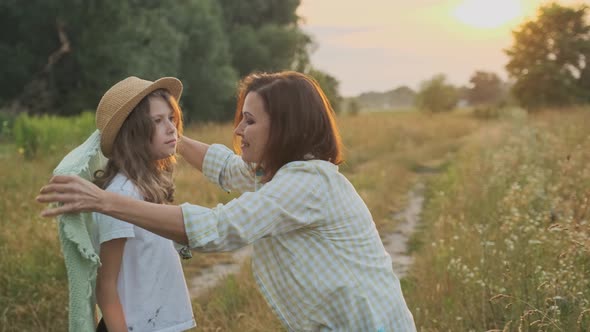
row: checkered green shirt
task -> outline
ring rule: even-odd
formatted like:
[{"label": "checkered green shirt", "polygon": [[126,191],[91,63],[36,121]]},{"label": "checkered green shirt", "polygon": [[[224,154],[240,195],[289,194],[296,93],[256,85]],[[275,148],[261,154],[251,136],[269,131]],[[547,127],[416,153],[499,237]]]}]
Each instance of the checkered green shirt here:
[{"label": "checkered green shirt", "polygon": [[391,259],[384,249],[371,215],[363,201],[350,183],[338,170],[337,165],[321,160],[299,161],[288,163],[279,170],[270,182],[261,185],[250,167],[229,149],[221,145],[211,145],[205,157],[202,171],[206,177],[226,190],[236,190],[244,193],[238,198],[212,209],[190,204],[182,204],[185,226],[191,248],[202,251],[216,251],[233,250],[253,243],[252,266],[256,282],[267,301],[289,331],[416,331],[413,319],[403,297],[399,281],[393,272]]}]

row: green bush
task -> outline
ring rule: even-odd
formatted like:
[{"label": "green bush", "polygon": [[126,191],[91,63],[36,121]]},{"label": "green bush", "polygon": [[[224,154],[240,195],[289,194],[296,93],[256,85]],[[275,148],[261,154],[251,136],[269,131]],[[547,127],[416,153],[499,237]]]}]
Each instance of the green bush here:
[{"label": "green bush", "polygon": [[28,160],[40,156],[48,155],[55,152],[70,149],[78,145],[95,130],[95,117],[93,112],[84,112],[77,117],[61,117],[44,115],[42,116],[30,116],[26,114],[22,114],[15,119],[13,133],[16,145],[20,153],[24,155]]},{"label": "green bush", "polygon": [[473,110],[473,116],[479,119],[488,120],[499,119],[503,113],[503,109],[499,107],[494,106],[490,105],[482,105],[475,107]]},{"label": "green bush", "polygon": [[12,114],[4,112],[0,112],[0,140],[2,140],[10,138],[12,134],[12,128],[13,128],[16,116]]}]

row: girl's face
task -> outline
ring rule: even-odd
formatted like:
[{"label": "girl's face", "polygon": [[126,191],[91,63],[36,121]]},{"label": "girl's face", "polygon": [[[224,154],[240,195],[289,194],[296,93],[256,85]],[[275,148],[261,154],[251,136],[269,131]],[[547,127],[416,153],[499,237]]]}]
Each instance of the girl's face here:
[{"label": "girl's face", "polygon": [[154,132],[150,144],[152,156],[157,160],[167,158],[176,153],[177,139],[178,137],[177,132],[175,115],[173,110],[167,102],[162,97],[149,97],[150,116],[154,124]]},{"label": "girl's face", "polygon": [[260,164],[267,144],[270,131],[270,117],[265,109],[263,99],[255,92],[249,92],[245,98],[242,111],[243,118],[234,131],[236,135],[241,138],[242,159],[247,162]]}]

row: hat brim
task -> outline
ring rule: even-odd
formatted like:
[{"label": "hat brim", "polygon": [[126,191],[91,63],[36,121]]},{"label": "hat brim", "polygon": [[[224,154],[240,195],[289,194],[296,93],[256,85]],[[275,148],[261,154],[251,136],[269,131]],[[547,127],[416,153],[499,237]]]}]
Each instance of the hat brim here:
[{"label": "hat brim", "polygon": [[179,101],[181,97],[183,88],[181,81],[173,77],[165,77],[157,80],[141,91],[118,109],[102,130],[101,135],[101,149],[106,158],[111,156],[113,144],[116,138],[117,134],[125,120],[131,112],[141,100],[154,91],[161,89],[167,90],[171,95],[175,97],[176,101]]}]

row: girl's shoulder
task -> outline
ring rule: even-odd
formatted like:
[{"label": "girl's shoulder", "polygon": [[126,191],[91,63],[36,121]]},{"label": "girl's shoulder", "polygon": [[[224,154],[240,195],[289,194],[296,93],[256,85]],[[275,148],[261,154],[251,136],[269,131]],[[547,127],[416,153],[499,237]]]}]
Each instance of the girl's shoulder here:
[{"label": "girl's shoulder", "polygon": [[141,199],[141,194],[140,196],[139,191],[135,185],[127,176],[120,172],[118,172],[106,188],[105,191],[113,192],[133,197],[137,199]]}]

